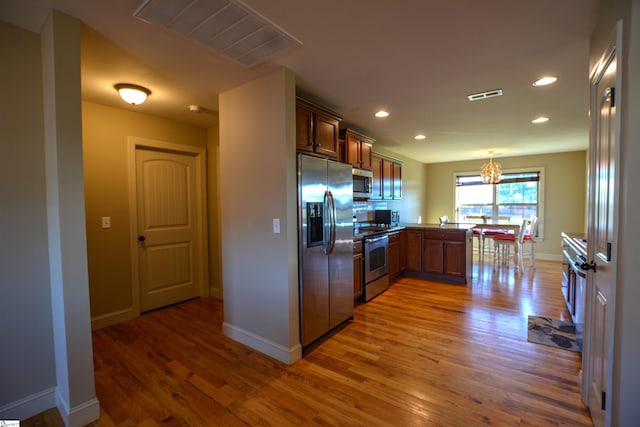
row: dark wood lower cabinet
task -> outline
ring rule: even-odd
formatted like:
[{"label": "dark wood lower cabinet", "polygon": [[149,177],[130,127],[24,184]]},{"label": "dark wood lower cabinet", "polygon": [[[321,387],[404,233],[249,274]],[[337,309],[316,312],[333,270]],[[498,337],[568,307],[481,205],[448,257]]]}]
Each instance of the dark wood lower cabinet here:
[{"label": "dark wood lower cabinet", "polygon": [[422,230],[406,229],[406,272],[422,272]]},{"label": "dark wood lower cabinet", "polygon": [[353,257],[354,291],[354,300],[356,300],[362,296],[363,292],[363,267],[364,263],[363,254],[363,241],[355,241],[353,247]]},{"label": "dark wood lower cabinet", "polygon": [[423,229],[407,229],[407,238],[406,273],[421,277],[456,283],[470,283],[472,265],[471,260],[471,232],[465,229],[437,229],[425,228]]},{"label": "dark wood lower cabinet", "polygon": [[400,232],[389,233],[388,261],[388,269],[389,277],[390,281],[393,281],[399,277],[401,273],[400,252]]}]

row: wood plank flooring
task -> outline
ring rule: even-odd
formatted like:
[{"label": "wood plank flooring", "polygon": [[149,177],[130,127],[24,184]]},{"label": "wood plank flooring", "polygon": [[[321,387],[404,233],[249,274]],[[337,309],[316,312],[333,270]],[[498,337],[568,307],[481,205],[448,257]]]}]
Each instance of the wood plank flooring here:
[{"label": "wood plank flooring", "polygon": [[537,261],[537,268],[514,278],[513,268],[494,270],[491,263],[475,267],[472,286],[454,285],[404,278],[370,302],[356,306],[354,319],[308,352],[302,360],[289,367],[222,336],[222,302],[211,298],[194,300],[143,315],[137,319],[93,332],[93,338],[97,395],[101,405],[101,419],[91,425],[95,426],[338,426],[592,426],[589,414],[579,398],[578,374],[580,354],[527,342],[527,314],[569,319],[560,293],[561,263]]}]

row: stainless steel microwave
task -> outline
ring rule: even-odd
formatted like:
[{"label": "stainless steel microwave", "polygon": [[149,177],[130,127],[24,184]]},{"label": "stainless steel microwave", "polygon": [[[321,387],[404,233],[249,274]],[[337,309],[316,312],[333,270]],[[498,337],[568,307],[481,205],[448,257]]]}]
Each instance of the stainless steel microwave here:
[{"label": "stainless steel microwave", "polygon": [[370,199],[372,193],[373,177],[373,173],[368,170],[356,168],[352,168],[353,182],[353,200],[363,200]]}]

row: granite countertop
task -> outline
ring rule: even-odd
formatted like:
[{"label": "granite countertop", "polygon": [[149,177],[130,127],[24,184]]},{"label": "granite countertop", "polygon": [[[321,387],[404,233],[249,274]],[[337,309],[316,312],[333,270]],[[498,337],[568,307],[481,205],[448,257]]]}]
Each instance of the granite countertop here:
[{"label": "granite countertop", "polygon": [[466,223],[457,223],[435,224],[424,224],[412,223],[402,224],[407,228],[431,229],[444,230],[467,230],[473,228],[476,224]]},{"label": "granite countertop", "polygon": [[474,227],[476,224],[462,223],[432,224],[404,223],[397,226],[386,227],[372,226],[363,226],[354,228],[354,233],[353,240],[356,241],[364,239],[364,238],[381,234],[396,232],[406,228],[417,229],[450,230],[467,230]]},{"label": "granite countertop", "polygon": [[382,226],[366,226],[358,227],[354,228],[354,233],[353,240],[356,241],[361,240],[367,237],[388,233],[399,231],[405,228],[404,226],[397,225],[399,226],[380,227]]}]

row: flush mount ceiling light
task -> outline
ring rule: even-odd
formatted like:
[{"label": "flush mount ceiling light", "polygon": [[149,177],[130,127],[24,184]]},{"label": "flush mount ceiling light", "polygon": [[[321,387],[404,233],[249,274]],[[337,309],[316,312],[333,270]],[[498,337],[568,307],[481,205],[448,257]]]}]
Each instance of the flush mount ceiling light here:
[{"label": "flush mount ceiling light", "polygon": [[496,184],[500,182],[502,178],[502,168],[500,164],[492,162],[493,151],[489,151],[490,159],[489,163],[486,163],[483,165],[480,173],[482,178],[483,183],[488,184]]},{"label": "flush mount ceiling light", "polygon": [[114,87],[118,92],[121,98],[126,102],[132,105],[137,105],[142,104],[151,93],[149,89],[138,85],[122,83],[114,85]]},{"label": "flush mount ceiling light", "polygon": [[533,86],[537,87],[549,85],[557,81],[557,77],[553,76],[546,76],[538,80],[533,83]]},{"label": "flush mount ceiling light", "polygon": [[426,136],[422,134],[419,134],[415,136],[414,139],[419,140],[423,140],[427,137]]},{"label": "flush mount ceiling light", "polygon": [[548,117],[539,117],[537,118],[532,120],[532,123],[537,124],[544,123],[550,120],[549,119]]},{"label": "flush mount ceiling light", "polygon": [[385,118],[389,116],[389,114],[388,112],[384,110],[380,110],[375,113],[375,117],[380,118]]}]

